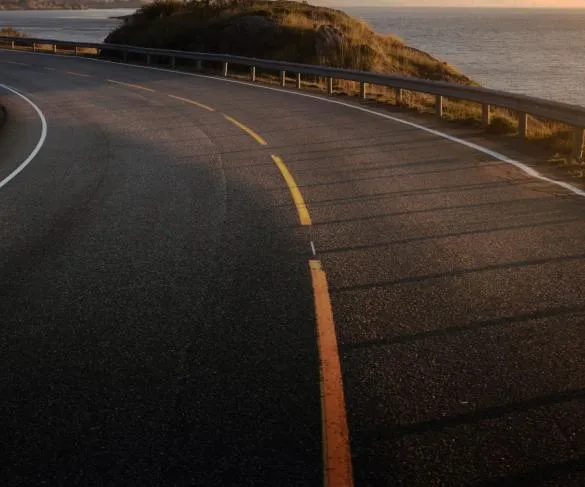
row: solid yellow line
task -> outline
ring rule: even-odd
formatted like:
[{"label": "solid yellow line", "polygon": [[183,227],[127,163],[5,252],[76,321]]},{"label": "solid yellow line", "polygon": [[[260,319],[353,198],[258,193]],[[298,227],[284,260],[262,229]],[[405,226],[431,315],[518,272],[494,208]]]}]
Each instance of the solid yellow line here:
[{"label": "solid yellow line", "polygon": [[312,222],[309,212],[302,195],[292,175],[283,161],[279,156],[272,155],[273,160],[279,169],[290,191],[299,216],[301,225],[311,226]]},{"label": "solid yellow line", "polygon": [[224,114],[224,117],[229,121],[248,134],[253,138],[261,145],[265,146],[269,144],[258,134],[254,131],[242,123],[233,118],[229,116]]},{"label": "solid yellow line", "polygon": [[92,78],[92,76],[87,74],[80,73],[71,71],[66,71],[66,74],[82,77],[88,78]]},{"label": "solid yellow line", "polygon": [[193,100],[177,96],[171,95],[169,94],[168,96],[174,99],[182,101],[196,106],[203,109],[212,112],[217,111],[213,108]]},{"label": "solid yellow line", "polygon": [[139,85],[122,82],[109,79],[105,81],[112,83],[132,88],[140,89],[146,91],[151,92],[155,92],[155,90]]},{"label": "solid yellow line", "polygon": [[353,487],[353,478],[349,436],[341,370],[334,320],[326,275],[322,268],[321,262],[317,260],[311,260],[309,264],[312,278],[317,326],[317,332],[321,374],[321,396],[323,444],[324,478],[324,487]]}]

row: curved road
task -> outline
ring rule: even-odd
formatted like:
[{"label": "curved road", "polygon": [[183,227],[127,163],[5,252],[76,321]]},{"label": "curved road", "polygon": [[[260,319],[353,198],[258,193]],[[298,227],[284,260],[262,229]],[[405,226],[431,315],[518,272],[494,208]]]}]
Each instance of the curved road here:
[{"label": "curved road", "polygon": [[[468,147],[370,113],[285,92],[207,78],[69,58],[0,51],[0,83],[22,93],[45,114],[49,133],[37,157],[0,190],[0,379],[1,483],[8,486],[77,485],[317,486],[334,473],[322,444],[322,427],[329,434],[320,406],[335,396],[335,359],[318,323],[326,319],[327,291],[316,284],[318,260],[327,276],[338,341],[355,486],[576,486],[585,484],[585,199]],[[41,138],[41,122],[31,103],[0,86],[0,98],[11,114],[0,134],[0,182],[26,159]]]}]

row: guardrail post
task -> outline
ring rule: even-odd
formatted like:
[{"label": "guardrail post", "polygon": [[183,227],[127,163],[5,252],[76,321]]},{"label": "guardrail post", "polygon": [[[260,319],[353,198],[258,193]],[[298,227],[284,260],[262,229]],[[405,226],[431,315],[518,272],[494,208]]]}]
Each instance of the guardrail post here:
[{"label": "guardrail post", "polygon": [[15,48],[15,41],[11,41],[11,49],[14,50]]},{"label": "guardrail post", "polygon": [[196,63],[196,70],[201,71],[203,70],[203,61],[201,60],[197,60]]},{"label": "guardrail post", "polygon": [[301,73],[297,73],[296,78],[296,87],[297,89],[301,89],[302,85],[302,78]]},{"label": "guardrail post", "polygon": [[57,45],[55,44],[52,45],[52,50],[53,54],[56,54],[57,52]]},{"label": "guardrail post", "polygon": [[251,66],[250,69],[250,78],[252,82],[255,82],[256,80],[256,68],[255,66]]},{"label": "guardrail post", "polygon": [[360,82],[360,98],[361,100],[365,100],[367,97],[367,92],[366,83],[364,82]]},{"label": "guardrail post", "polygon": [[443,97],[440,95],[436,95],[435,100],[435,109],[436,115],[439,119],[443,118]]},{"label": "guardrail post", "polygon": [[151,63],[151,55],[149,54],[147,54],[147,64],[150,65]]},{"label": "guardrail post", "polygon": [[128,61],[128,53],[129,52],[125,51],[123,53],[123,61],[126,62]]},{"label": "guardrail post", "polygon": [[522,138],[526,138],[527,136],[528,122],[528,117],[527,113],[523,112],[519,112],[518,114],[519,124],[519,136]]},{"label": "guardrail post", "polygon": [[333,79],[334,78],[331,77],[327,78],[327,90],[329,95],[332,95],[333,93]]},{"label": "guardrail post", "polygon": [[585,128],[576,127],[574,130],[573,139],[572,159],[576,160],[580,160],[584,157],[585,143]]},{"label": "guardrail post", "polygon": [[173,56],[171,58],[171,66],[174,70],[176,66],[176,58],[177,57]]},{"label": "guardrail post", "polygon": [[482,124],[484,128],[488,128],[490,126],[491,122],[491,108],[489,104],[483,104],[482,107]]},{"label": "guardrail post", "polygon": [[286,87],[286,71],[282,70],[284,71],[280,71],[280,84],[282,87]]},{"label": "guardrail post", "polygon": [[37,48],[36,49],[36,44],[37,43],[33,42],[33,52],[36,52]]},{"label": "guardrail post", "polygon": [[74,48],[74,54],[76,57],[79,53],[79,49],[77,45],[75,45]]},{"label": "guardrail post", "polygon": [[402,89],[400,88],[395,88],[395,93],[396,105],[398,106],[402,106],[403,102],[403,96]]},{"label": "guardrail post", "polygon": [[223,65],[223,75],[224,77],[228,77],[228,71],[229,67],[228,62],[224,62]]}]

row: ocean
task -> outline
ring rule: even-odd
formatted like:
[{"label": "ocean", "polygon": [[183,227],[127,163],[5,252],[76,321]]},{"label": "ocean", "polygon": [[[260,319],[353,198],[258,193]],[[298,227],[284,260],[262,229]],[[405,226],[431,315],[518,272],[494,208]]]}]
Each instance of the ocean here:
[{"label": "ocean", "polygon": [[347,12],[368,21],[378,32],[395,34],[404,39],[408,44],[428,52],[453,65],[485,87],[535,96],[585,106],[585,9],[500,9],[478,8],[347,8]]},{"label": "ocean", "polygon": [[102,42],[109,33],[121,24],[121,21],[112,17],[133,14],[133,9],[92,9],[88,10],[72,10],[16,11],[0,11],[0,27],[11,27],[16,30],[24,33],[30,37],[45,38],[69,41]]},{"label": "ocean", "polygon": [[[536,96],[585,106],[585,9],[500,9],[478,8],[346,8],[347,13],[367,20],[378,32],[396,34],[412,46],[424,50],[453,65],[486,87]],[[52,11],[0,12],[0,27],[10,26],[31,36],[97,42],[101,42],[121,21],[109,17],[129,14],[132,10],[90,10],[86,11]]]}]

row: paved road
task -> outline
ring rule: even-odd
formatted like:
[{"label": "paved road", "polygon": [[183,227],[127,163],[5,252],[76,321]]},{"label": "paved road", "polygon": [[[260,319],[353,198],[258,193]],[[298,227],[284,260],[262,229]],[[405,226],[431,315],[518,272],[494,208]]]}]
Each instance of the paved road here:
[{"label": "paved road", "polygon": [[[82,60],[0,51],[0,82],[20,90],[45,113],[49,135],[39,155],[12,181],[0,189],[0,377],[1,480],[3,485],[96,485],[323,486],[322,427],[316,321],[309,268],[312,240],[328,277],[339,345],[355,486],[582,486],[585,480],[585,200],[466,147],[422,131],[340,105],[246,85]],[[11,114],[0,136],[0,180],[12,171],[37,143],[41,124],[32,107],[21,98],[0,93]],[[304,198],[313,225],[301,225],[289,189],[271,155],[281,156]]]}]

